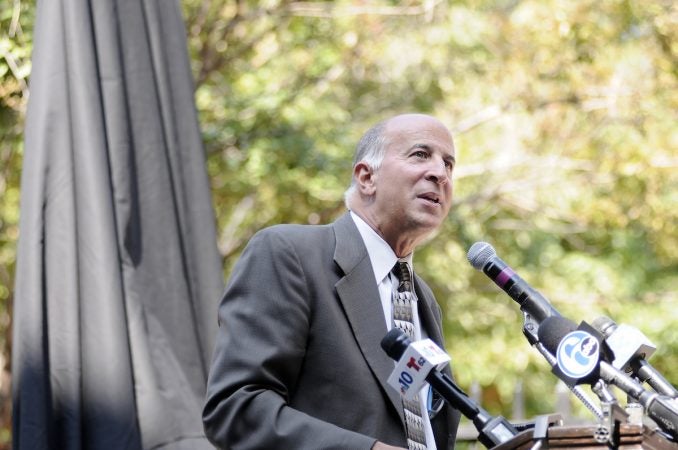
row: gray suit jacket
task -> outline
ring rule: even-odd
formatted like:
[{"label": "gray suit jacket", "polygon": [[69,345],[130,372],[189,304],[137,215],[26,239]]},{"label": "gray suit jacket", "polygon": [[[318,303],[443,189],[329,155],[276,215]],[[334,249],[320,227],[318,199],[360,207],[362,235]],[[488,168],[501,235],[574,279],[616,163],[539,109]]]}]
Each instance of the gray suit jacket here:
[{"label": "gray suit jacket", "polygon": [[[207,398],[203,414],[206,436],[220,449],[370,449],[376,440],[406,447],[402,405],[399,393],[385,383],[395,364],[379,346],[387,330],[369,257],[360,235],[348,213],[329,226],[279,225],[261,231],[252,238],[235,267],[219,308],[219,330],[207,387]],[[440,310],[429,288],[415,275],[415,287],[419,300],[421,322],[432,340],[443,346]],[[460,413],[446,406],[432,421],[438,449],[453,448]]]}]

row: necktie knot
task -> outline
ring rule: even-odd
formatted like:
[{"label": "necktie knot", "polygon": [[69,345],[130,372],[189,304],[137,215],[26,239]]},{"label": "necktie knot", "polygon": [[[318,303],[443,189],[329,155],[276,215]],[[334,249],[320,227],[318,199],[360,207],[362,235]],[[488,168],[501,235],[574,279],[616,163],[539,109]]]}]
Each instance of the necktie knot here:
[{"label": "necktie knot", "polygon": [[399,279],[398,292],[412,291],[412,279],[408,263],[404,261],[398,261],[395,265],[392,271],[397,278]]}]

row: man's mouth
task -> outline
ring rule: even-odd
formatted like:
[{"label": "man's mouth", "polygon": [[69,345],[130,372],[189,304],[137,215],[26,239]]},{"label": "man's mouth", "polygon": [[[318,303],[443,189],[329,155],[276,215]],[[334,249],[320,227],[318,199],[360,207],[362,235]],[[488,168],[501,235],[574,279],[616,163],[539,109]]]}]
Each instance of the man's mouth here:
[{"label": "man's mouth", "polygon": [[433,193],[426,193],[421,195],[420,194],[419,198],[426,200],[437,205],[440,204],[440,197]]}]

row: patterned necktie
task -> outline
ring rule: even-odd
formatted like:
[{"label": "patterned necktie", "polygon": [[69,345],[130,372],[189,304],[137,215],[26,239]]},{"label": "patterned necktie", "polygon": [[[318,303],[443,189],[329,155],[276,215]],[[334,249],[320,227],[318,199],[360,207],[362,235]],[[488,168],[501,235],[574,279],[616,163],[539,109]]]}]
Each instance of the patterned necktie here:
[{"label": "patterned necktie", "polygon": [[[411,274],[407,262],[403,261],[398,261],[391,272],[400,280],[397,290],[393,292],[392,303],[393,317],[395,326],[404,331],[413,342],[415,339],[415,327],[413,317],[413,303],[415,299],[413,291]],[[424,430],[419,395],[408,401],[403,398],[403,402],[409,450],[426,450],[426,442]]]}]

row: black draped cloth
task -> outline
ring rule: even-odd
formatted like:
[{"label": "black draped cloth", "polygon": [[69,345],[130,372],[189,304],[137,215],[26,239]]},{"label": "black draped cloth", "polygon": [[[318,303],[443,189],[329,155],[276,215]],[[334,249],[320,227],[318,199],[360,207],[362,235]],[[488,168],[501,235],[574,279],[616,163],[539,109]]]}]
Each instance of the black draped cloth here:
[{"label": "black draped cloth", "polygon": [[201,412],[223,280],[204,156],[195,108],[184,25],[177,0],[38,0],[37,7],[21,189],[21,213],[13,317],[13,440],[15,449],[192,449],[212,448],[203,436]]}]

